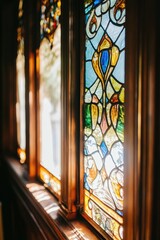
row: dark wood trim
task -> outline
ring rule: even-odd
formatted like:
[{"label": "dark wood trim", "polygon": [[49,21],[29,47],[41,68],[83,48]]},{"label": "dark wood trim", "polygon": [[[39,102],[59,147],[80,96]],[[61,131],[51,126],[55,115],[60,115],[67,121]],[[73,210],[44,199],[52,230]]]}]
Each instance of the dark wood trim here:
[{"label": "dark wood trim", "polygon": [[143,18],[141,27],[142,39],[141,48],[142,46],[142,91],[141,95],[142,109],[142,124],[141,133],[142,137],[141,146],[141,170],[140,174],[141,178],[140,199],[140,227],[141,225],[140,234],[140,239],[144,239],[148,240],[152,239],[151,228],[152,223],[153,199],[153,193],[154,171],[153,173],[154,165],[156,160],[154,150],[156,142],[155,141],[155,130],[156,108],[155,99],[156,77],[156,27],[156,5],[155,0],[151,6],[149,1],[146,1],[145,8],[143,7],[144,11],[142,15]]},{"label": "dark wood trim", "polygon": [[77,211],[79,207],[79,201],[77,198],[77,193],[79,188],[77,183],[78,179],[79,151],[79,65],[78,60],[79,52],[78,15],[78,7],[76,1],[69,0],[67,1],[62,1],[62,61],[62,147],[62,151],[61,180],[61,203],[64,210],[65,215],[69,218],[75,218]]},{"label": "dark wood trim", "polygon": [[129,1],[127,5],[126,48],[126,86],[125,125],[125,179],[124,222],[124,239],[128,239],[132,240],[137,239],[142,239],[149,240],[153,238],[151,231],[152,229],[153,199],[154,189],[153,191],[154,173],[154,164],[157,162],[154,150],[155,144],[155,133],[156,111],[155,107],[156,67],[156,9],[156,4],[150,5],[149,1],[143,2],[139,4],[137,1]]},{"label": "dark wood trim", "polygon": [[[1,17],[1,22],[5,19],[5,23],[1,25],[1,54],[1,82],[3,81],[2,86],[1,84],[2,90],[2,111],[1,115],[2,121],[2,141],[3,151],[9,152],[15,155],[16,157],[17,153],[17,142],[16,133],[17,135],[16,126],[16,111],[15,113],[16,105],[16,98],[15,94],[16,90],[16,72],[15,68],[16,64],[16,22],[9,19],[15,19],[17,11],[16,10],[16,1],[7,3],[3,3],[3,9]],[[8,39],[8,41],[5,40]]]},{"label": "dark wood trim", "polygon": [[139,146],[141,139],[140,128],[141,130],[141,102],[138,101],[142,92],[138,92],[141,87],[141,59],[139,55],[139,34],[138,36],[139,29],[138,18],[139,14],[137,2],[129,1],[126,7],[126,61],[125,59],[126,65],[125,69],[126,73],[125,96],[125,117],[124,140],[124,239],[128,239],[133,240],[138,239],[139,223],[139,187],[140,181],[139,177],[140,165],[140,151]]},{"label": "dark wood trim", "polygon": [[84,171],[81,170],[84,169],[84,154],[83,156],[84,148],[84,129],[83,112],[84,108],[83,110],[84,90],[84,79],[85,65],[84,61],[85,55],[85,33],[84,35],[85,29],[85,21],[84,6],[84,2],[83,4],[81,0],[80,2],[81,3],[80,6],[81,6],[79,10],[81,12],[79,13],[80,19],[80,39],[81,39],[79,47],[80,51],[79,57],[80,59],[80,65],[79,63],[80,69],[80,107],[79,105],[80,113],[80,120],[79,118],[80,124],[80,130],[79,143],[80,149],[79,160],[80,158],[79,165],[79,188],[80,188],[79,192],[80,196],[79,197],[80,209],[81,213],[83,211],[84,197]]},{"label": "dark wood trim", "polygon": [[155,121],[155,129],[154,135],[155,133],[154,155],[153,170],[152,174],[154,178],[153,181],[153,187],[152,200],[153,198],[152,206],[152,210],[151,229],[151,233],[152,239],[160,239],[160,228],[159,230],[160,222],[160,179],[159,175],[160,163],[159,159],[160,153],[160,137],[159,139],[160,133],[160,113],[158,105],[159,101],[160,91],[160,80],[159,82],[160,76],[160,70],[159,72],[160,60],[159,58],[160,54],[160,50],[159,46],[160,40],[160,30],[159,32],[160,27],[159,14],[159,10],[155,4],[154,9],[154,18],[155,22],[154,27],[157,31],[151,30],[156,34],[154,42],[155,46],[154,45],[155,51],[154,55],[155,59],[155,69],[156,67],[155,76],[155,90],[154,95],[155,103],[154,107]]},{"label": "dark wood trim", "polygon": [[[24,219],[29,220],[29,224],[32,221],[33,225],[29,227],[32,229],[36,228],[38,236],[40,236],[42,240],[61,239],[82,239],[80,240],[95,239],[93,240],[105,239],[97,232],[83,219],[79,216],[76,220],[69,220],[61,215],[59,203],[55,197],[39,182],[29,178],[26,169],[19,162],[12,158],[8,157],[4,157],[3,161],[3,165],[9,182],[9,191],[14,194],[14,198],[20,207],[22,212],[24,211],[24,216],[22,215]],[[46,212],[50,205],[54,206],[53,210]],[[38,198],[42,195],[48,198],[44,199],[45,200]],[[40,189],[32,189],[33,186],[38,186]]]},{"label": "dark wood trim", "polygon": [[25,4],[24,14],[25,20],[25,51],[26,83],[26,160],[28,168],[29,176],[34,178],[36,176],[37,172],[37,165],[36,161],[37,157],[36,144],[36,95],[36,85],[35,78],[36,74],[35,59],[36,59],[35,54],[36,31],[36,20],[35,22],[36,14],[36,10],[35,3],[26,1]]},{"label": "dark wood trim", "polygon": [[35,107],[36,121],[36,143],[36,175],[39,179],[40,169],[40,100],[40,91],[39,93],[40,87],[40,61],[39,56],[40,38],[40,19],[41,5],[41,1],[37,0],[36,0],[34,5],[35,11],[35,19],[34,17],[36,31],[35,36],[35,40],[34,44],[35,48],[34,47],[35,57],[35,95],[36,109]]}]

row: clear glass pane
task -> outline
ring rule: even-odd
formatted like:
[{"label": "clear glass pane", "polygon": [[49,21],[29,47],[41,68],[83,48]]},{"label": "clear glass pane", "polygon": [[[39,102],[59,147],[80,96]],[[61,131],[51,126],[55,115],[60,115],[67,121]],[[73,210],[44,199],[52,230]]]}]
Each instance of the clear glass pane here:
[{"label": "clear glass pane", "polygon": [[19,153],[21,163],[24,163],[26,159],[25,151],[26,147],[26,123],[25,104],[25,65],[24,46],[24,38],[23,33],[24,29],[23,14],[23,0],[20,0],[19,3],[18,19],[17,36],[17,49],[16,68],[17,73],[16,78],[17,100],[16,104],[16,108],[17,128],[17,139],[19,147],[18,150],[18,155]]},{"label": "clear glass pane", "polygon": [[60,154],[61,150],[61,27],[59,22],[60,10],[60,1],[45,1],[44,5],[42,0],[41,15],[41,20],[40,24],[41,28],[41,42],[39,51],[40,61],[40,152],[40,164],[51,173],[59,179],[60,179],[60,170],[61,158]]}]

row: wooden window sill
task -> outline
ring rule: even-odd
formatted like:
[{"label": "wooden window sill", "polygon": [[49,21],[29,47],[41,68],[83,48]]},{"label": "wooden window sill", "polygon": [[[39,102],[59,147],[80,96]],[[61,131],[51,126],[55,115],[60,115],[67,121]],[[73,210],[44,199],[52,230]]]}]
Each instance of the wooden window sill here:
[{"label": "wooden window sill", "polygon": [[29,179],[27,175],[27,172],[24,166],[19,163],[16,159],[10,157],[6,157],[4,162],[6,167],[9,174],[10,182],[12,188],[15,193],[18,200],[22,203],[24,208],[25,208],[36,225],[41,233],[43,239],[69,239],[76,240],[81,239],[87,240],[91,239],[94,240],[101,239],[105,239],[87,223],[87,221],[80,216],[75,220],[67,220],[61,213],[62,211],[56,198],[37,180]]}]

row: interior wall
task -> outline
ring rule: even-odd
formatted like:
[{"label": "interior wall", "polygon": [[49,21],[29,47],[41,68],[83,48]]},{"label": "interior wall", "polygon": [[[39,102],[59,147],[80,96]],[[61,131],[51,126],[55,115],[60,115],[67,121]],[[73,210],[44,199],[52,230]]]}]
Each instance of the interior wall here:
[{"label": "interior wall", "polygon": [[12,150],[13,136],[13,132],[14,132],[13,128],[9,123],[9,119],[15,120],[12,111],[9,111],[10,102],[14,102],[13,97],[9,94],[13,89],[14,91],[13,80],[15,74],[14,70],[15,42],[16,44],[15,32],[16,21],[15,16],[15,9],[16,1],[7,0],[1,2],[0,13],[0,201],[2,204],[3,229],[6,225],[6,230],[3,234],[5,239],[11,239],[10,230],[11,226],[10,221],[12,218],[11,208],[12,196],[8,191],[9,188],[8,181],[5,170],[3,164],[3,156],[6,151],[8,145],[11,152]]}]

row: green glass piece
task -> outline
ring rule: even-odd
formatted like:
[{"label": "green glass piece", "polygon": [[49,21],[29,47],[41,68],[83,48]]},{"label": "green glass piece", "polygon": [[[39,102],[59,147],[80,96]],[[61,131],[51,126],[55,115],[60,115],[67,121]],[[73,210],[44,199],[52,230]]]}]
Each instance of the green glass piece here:
[{"label": "green glass piece", "polygon": [[92,124],[91,119],[91,105],[89,104],[84,104],[84,123],[85,127],[91,128]]},{"label": "green glass piece", "polygon": [[124,107],[122,104],[119,108],[119,117],[117,125],[117,129],[116,130],[119,137],[122,142],[124,142]]}]

